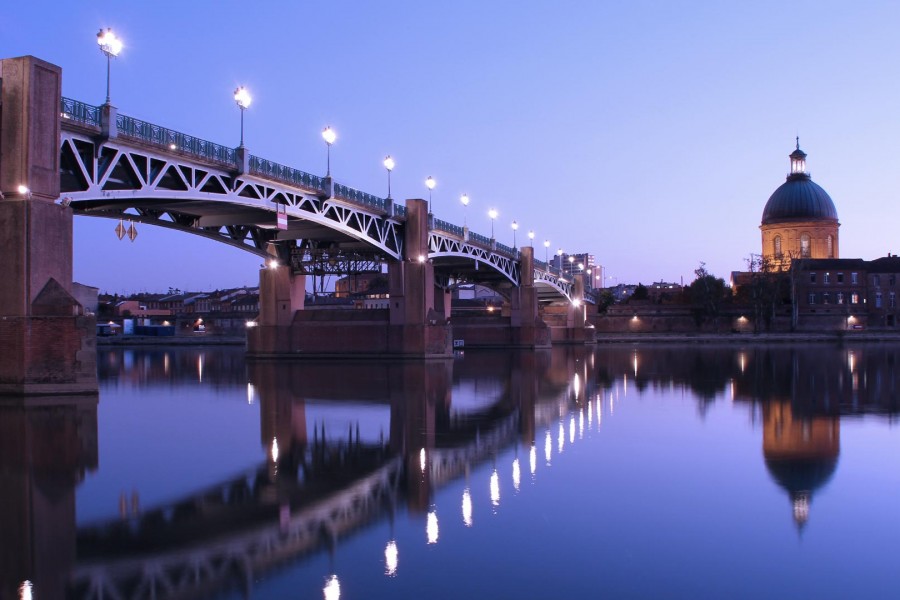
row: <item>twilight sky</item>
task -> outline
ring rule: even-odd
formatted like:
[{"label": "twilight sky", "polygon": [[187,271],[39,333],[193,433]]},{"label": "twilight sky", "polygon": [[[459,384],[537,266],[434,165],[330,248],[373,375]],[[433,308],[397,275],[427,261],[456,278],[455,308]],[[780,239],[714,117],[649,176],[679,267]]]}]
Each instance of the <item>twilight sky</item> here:
[{"label": "twilight sky", "polygon": [[[759,223],[766,200],[786,175],[797,134],[813,179],[831,194],[840,216],[840,256],[872,259],[900,249],[896,235],[900,174],[897,168],[900,94],[900,3],[872,1],[598,1],[566,2],[459,0],[452,2],[381,1],[232,2],[228,1],[68,2],[33,0],[4,8],[0,24],[0,57],[31,54],[63,67],[63,95],[98,105],[104,101],[106,65],[94,39],[99,27],[113,27],[126,46],[112,66],[112,102],[122,113],[223,144],[238,145],[240,117],[231,93],[239,84],[249,87],[254,102],[245,115],[245,142],[252,153],[317,174],[325,174],[325,146],[319,132],[328,123],[339,133],[331,156],[336,181],[385,197],[384,155],[393,155],[392,195],[396,198],[427,197],[424,179],[433,174],[435,216],[462,225],[461,192],[471,195],[467,221],[472,230],[490,234],[489,207],[497,208],[496,238],[512,245],[511,220],[519,221],[519,246],[530,228],[536,232],[536,257],[543,259],[543,239],[572,253],[592,252],[612,282],[690,281],[699,262],[724,279],[760,249]],[[182,233],[141,225],[135,243],[115,238],[115,221],[80,217],[75,222],[75,279],[110,292],[163,291],[169,287],[203,289],[257,284],[260,260],[249,253]]]}]

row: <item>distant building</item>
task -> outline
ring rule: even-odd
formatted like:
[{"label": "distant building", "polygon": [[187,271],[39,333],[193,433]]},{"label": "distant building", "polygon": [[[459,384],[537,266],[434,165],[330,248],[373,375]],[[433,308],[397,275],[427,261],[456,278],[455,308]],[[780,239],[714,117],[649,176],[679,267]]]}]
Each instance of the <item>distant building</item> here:
[{"label": "distant building", "polygon": [[785,183],[776,189],[765,205],[760,226],[762,237],[762,256],[768,265],[778,270],[787,269],[793,259],[803,258],[824,259],[839,259],[838,229],[840,225],[835,205],[825,190],[812,181],[806,169],[806,154],[800,149],[798,139],[796,148],[790,155],[791,170]]}]

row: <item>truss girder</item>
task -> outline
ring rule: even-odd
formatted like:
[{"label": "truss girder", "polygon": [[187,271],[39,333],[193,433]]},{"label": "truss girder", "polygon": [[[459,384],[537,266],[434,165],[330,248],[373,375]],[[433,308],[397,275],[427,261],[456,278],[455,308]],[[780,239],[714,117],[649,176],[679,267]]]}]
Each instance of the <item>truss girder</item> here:
[{"label": "truss girder", "polygon": [[[179,229],[228,243],[254,253],[264,255],[266,242],[298,239],[290,230],[290,224],[300,221],[312,223],[342,235],[393,259],[403,260],[403,223],[387,216],[374,209],[331,198],[322,198],[307,190],[253,176],[232,173],[223,168],[194,162],[174,151],[169,154],[137,144],[130,144],[121,138],[100,142],[85,134],[64,129],[61,134],[60,153],[64,171],[61,175],[61,194],[79,215],[125,218]],[[288,214],[288,230],[277,230],[277,212]]]},{"label": "truss girder", "polygon": [[465,258],[490,267],[493,271],[500,274],[514,285],[518,286],[521,280],[520,262],[506,255],[496,253],[490,249],[482,247],[461,239],[449,236],[439,231],[431,231],[428,236],[429,258],[435,261],[441,258]]},{"label": "truss girder", "polygon": [[550,271],[546,271],[534,268],[534,278],[535,286],[542,288],[556,294],[561,297],[571,301],[572,300],[573,284]]}]

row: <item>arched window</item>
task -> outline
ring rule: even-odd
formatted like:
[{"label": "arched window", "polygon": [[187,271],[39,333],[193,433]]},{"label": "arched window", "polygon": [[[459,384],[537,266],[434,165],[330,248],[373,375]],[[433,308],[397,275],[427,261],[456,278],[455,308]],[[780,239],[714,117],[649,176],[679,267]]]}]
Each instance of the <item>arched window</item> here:
[{"label": "arched window", "polygon": [[827,240],[827,258],[834,258],[834,239],[832,235],[828,235]]},{"label": "arched window", "polygon": [[809,258],[811,254],[811,247],[810,236],[807,234],[802,234],[800,240],[800,250],[801,258]]},{"label": "arched window", "polygon": [[782,238],[780,235],[776,235],[773,240],[774,250],[774,254],[776,259],[780,259],[783,257],[782,244]]}]

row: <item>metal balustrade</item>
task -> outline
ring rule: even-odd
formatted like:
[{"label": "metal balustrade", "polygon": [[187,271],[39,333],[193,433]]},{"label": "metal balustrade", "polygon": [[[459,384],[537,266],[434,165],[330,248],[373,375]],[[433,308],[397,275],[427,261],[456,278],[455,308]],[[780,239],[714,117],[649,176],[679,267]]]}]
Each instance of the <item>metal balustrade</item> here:
[{"label": "metal balustrade", "polygon": [[273,179],[301,187],[311,188],[323,193],[328,193],[327,187],[323,178],[307,173],[303,171],[252,155],[249,157],[249,169],[251,174]]},{"label": "metal balustrade", "polygon": [[95,106],[65,97],[61,97],[60,102],[60,114],[61,118],[97,127],[101,127],[101,107]]},{"label": "metal balustrade", "polygon": [[237,165],[235,149],[218,144],[121,114],[116,114],[116,126],[118,135],[185,153],[201,159],[233,166]]}]

